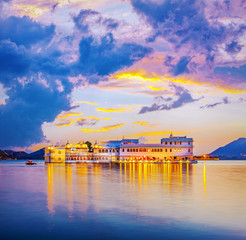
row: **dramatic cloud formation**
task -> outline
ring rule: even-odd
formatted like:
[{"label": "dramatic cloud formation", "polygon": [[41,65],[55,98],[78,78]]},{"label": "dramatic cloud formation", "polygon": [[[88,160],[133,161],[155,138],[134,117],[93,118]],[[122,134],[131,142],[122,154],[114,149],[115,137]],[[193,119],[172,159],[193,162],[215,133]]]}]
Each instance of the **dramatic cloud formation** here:
[{"label": "dramatic cloud formation", "polygon": [[30,17],[25,16],[21,18],[19,17],[12,16],[6,19],[0,19],[0,40],[7,39],[13,42],[17,45],[22,45],[28,48],[32,45],[38,43],[43,40],[50,41],[53,36],[54,36],[55,32],[55,26],[53,25],[45,26],[38,23],[29,18]]},{"label": "dramatic cloud formation", "polygon": [[80,42],[79,46],[80,56],[79,60],[77,64],[78,71],[79,71],[87,75],[91,75],[96,74],[100,76],[108,75],[124,67],[131,66],[135,62],[143,58],[147,54],[151,53],[151,49],[143,47],[135,43],[128,43],[118,44],[111,33],[101,37],[99,41],[93,38],[92,36],[83,38]]},{"label": "dramatic cloud formation", "polygon": [[[55,32],[55,28],[54,24],[46,25],[37,22],[26,16],[22,17],[12,16],[5,19],[0,18],[0,80],[6,90],[6,94],[8,98],[5,103],[0,105],[0,126],[3,131],[3,135],[8,136],[7,139],[1,139],[0,144],[1,147],[8,147],[15,146],[22,147],[43,141],[44,136],[41,127],[44,122],[51,122],[63,111],[68,111],[73,108],[70,101],[70,95],[72,91],[78,84],[71,82],[69,78],[82,74],[87,77],[88,81],[98,82],[100,78],[94,76],[105,76],[124,67],[130,66],[151,52],[151,48],[147,48],[135,43],[118,43],[114,38],[112,33],[108,33],[104,36],[100,38],[96,36],[82,36],[78,46],[79,50],[77,60],[71,63],[65,62],[67,51],[56,45],[57,41],[68,42],[75,37],[73,36],[59,40]],[[101,18],[101,25],[106,25],[109,30],[116,27],[112,19]],[[73,20],[78,21],[76,26],[80,26],[83,16],[82,12]],[[72,123],[63,122],[55,126],[62,126],[71,125]],[[67,117],[72,116],[68,114],[60,117]]]},{"label": "dramatic cloud formation", "polygon": [[[215,107],[221,105],[228,110],[223,113],[230,119],[230,112],[235,111],[234,117],[231,121],[242,122],[244,112],[238,109],[245,104],[246,83],[245,79],[246,69],[246,0],[213,0],[209,1],[195,0],[170,1],[166,0],[148,0],[110,1],[99,0],[89,1],[53,1],[0,0],[0,125],[1,131],[0,148],[23,147],[46,141],[63,141],[62,137],[66,136],[74,141],[84,137],[91,141],[97,135],[88,133],[106,132],[110,136],[115,136],[113,129],[120,128],[129,135],[136,135],[145,128],[156,127],[155,135],[168,131],[167,126],[181,130],[203,127],[204,114],[211,114],[210,118],[217,119]],[[196,121],[172,121],[173,113],[183,115],[191,115],[190,109],[197,106],[200,118]],[[86,126],[99,126],[104,120],[108,120],[108,126],[96,129],[79,129]],[[169,119],[170,123],[164,126],[163,121],[157,124],[153,123],[153,117]],[[203,98],[203,104],[193,103]],[[186,104],[194,105],[189,108],[184,108]],[[114,118],[103,118],[109,114]],[[122,121],[126,124],[113,124]],[[208,107],[210,111],[202,111]],[[234,124],[235,129],[240,125]]]},{"label": "dramatic cloud formation", "polygon": [[[155,41],[158,35],[168,41],[175,51],[178,51],[179,59],[175,65],[169,63],[174,59],[177,59],[177,54],[171,56],[165,61],[165,65],[171,67],[170,71],[175,75],[191,71],[201,71],[201,66],[205,67],[212,72],[217,60],[227,62],[229,57],[223,59],[221,52],[222,48],[229,55],[234,55],[242,50],[243,45],[239,43],[246,31],[246,23],[238,20],[237,14],[244,12],[245,16],[245,9],[246,5],[245,1],[238,0],[234,1],[214,1],[206,2],[198,0],[191,0],[169,1],[165,0],[159,1],[131,0],[132,5],[138,14],[144,17],[149,24],[153,27],[153,34],[147,41]],[[201,55],[206,59],[206,63],[197,61],[194,57]],[[232,21],[228,22],[219,21],[222,18],[231,17]]]}]

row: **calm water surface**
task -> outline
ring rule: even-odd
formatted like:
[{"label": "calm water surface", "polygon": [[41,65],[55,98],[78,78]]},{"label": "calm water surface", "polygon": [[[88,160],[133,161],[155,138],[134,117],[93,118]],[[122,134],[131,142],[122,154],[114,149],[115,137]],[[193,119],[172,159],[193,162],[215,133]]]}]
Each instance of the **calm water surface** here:
[{"label": "calm water surface", "polygon": [[24,161],[0,161],[0,233],[1,239],[114,239],[232,239],[246,239],[246,161],[234,161],[200,162],[196,165],[176,164],[103,164],[45,165],[43,161],[37,161],[37,166],[26,166]]}]

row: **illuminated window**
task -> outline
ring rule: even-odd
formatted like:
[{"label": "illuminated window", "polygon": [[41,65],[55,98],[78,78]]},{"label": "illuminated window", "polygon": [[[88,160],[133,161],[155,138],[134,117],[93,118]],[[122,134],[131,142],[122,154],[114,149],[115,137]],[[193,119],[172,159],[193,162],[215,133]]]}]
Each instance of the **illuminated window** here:
[{"label": "illuminated window", "polygon": [[188,152],[190,152],[190,149],[188,149]]},{"label": "illuminated window", "polygon": [[170,152],[172,152],[172,149],[170,149]]},{"label": "illuminated window", "polygon": [[174,142],[175,145],[178,143]]},{"label": "illuminated window", "polygon": [[167,152],[167,149],[165,149],[165,152]]},{"label": "illuminated window", "polygon": [[129,149],[127,149],[127,152],[129,152]]},{"label": "illuminated window", "polygon": [[190,145],[190,142],[188,142],[188,145]]},{"label": "illuminated window", "polygon": [[136,152],[138,152],[138,149],[136,149]]},{"label": "illuminated window", "polygon": [[164,151],[162,150],[164,149],[160,149],[160,152]]}]

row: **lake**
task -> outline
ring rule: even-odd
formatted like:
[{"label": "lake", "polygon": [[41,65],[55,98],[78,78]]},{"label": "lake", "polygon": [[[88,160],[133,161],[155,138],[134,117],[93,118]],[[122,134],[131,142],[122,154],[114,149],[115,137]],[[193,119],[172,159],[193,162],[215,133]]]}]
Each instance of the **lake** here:
[{"label": "lake", "polygon": [[246,239],[246,161],[214,161],[200,162],[194,165],[184,164],[158,164],[136,163],[108,164],[70,164],[64,165],[44,164],[44,161],[36,161],[38,165],[28,166],[21,160],[11,161],[0,161],[0,227],[1,239],[129,239],[230,239]]}]

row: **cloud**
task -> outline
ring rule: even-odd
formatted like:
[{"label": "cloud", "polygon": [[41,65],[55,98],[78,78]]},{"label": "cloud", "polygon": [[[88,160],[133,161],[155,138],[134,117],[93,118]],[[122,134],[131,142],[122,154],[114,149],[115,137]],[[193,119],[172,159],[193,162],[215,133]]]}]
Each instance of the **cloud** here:
[{"label": "cloud", "polygon": [[234,41],[230,42],[232,43],[226,45],[226,51],[231,54],[234,54],[240,52],[243,46],[243,45],[238,44],[238,42]]},{"label": "cloud", "polygon": [[[242,35],[245,30],[245,25],[231,25],[227,26],[221,23],[208,20],[204,10],[208,6],[201,1],[197,0],[164,1],[157,3],[152,1],[138,0],[131,0],[132,5],[137,12],[145,17],[147,20],[153,27],[155,31],[155,36],[160,35],[162,36],[178,48],[185,44],[189,43],[191,48],[193,49],[206,51],[208,53],[217,49],[217,45],[224,42],[231,37],[235,39]],[[230,36],[233,32],[235,36]]]},{"label": "cloud", "polygon": [[65,121],[55,124],[56,127],[62,127],[69,126],[73,124],[74,120],[65,120]]},{"label": "cloud", "polygon": [[79,103],[83,104],[84,102],[84,104],[93,105],[98,105],[98,103],[94,103],[86,101],[75,101],[74,104],[78,104]]},{"label": "cloud", "polygon": [[68,118],[72,116],[79,116],[83,114],[84,113],[67,113],[63,114],[63,113],[60,115],[56,117],[59,118]]},{"label": "cloud", "polygon": [[[244,3],[240,0],[236,0],[232,2],[224,1],[210,1],[190,0],[170,1],[166,0],[160,1],[130,0],[134,9],[152,28],[152,34],[146,41],[155,41],[158,36],[168,41],[173,50],[166,59],[164,63],[166,67],[169,67],[169,71],[175,76],[185,73],[200,73],[213,74],[213,69],[218,62],[222,65],[227,63],[229,58],[233,62],[233,55],[242,51],[242,44],[239,44],[242,40],[246,33],[245,12],[245,8]],[[228,21],[222,21],[228,16],[232,18]],[[204,59],[201,62],[201,56]]]},{"label": "cloud", "polygon": [[172,71],[174,76],[180,75],[181,74],[185,72],[186,72],[187,74],[188,70],[187,66],[191,60],[191,57],[185,56],[183,57],[181,57],[178,63],[173,67]]},{"label": "cloud", "polygon": [[108,131],[119,128],[125,125],[125,123],[123,123],[119,124],[111,125],[103,127],[100,129],[79,129],[83,132],[88,133],[92,133],[103,132]]},{"label": "cloud", "polygon": [[239,102],[246,102],[246,99],[242,98],[239,98]]},{"label": "cloud", "polygon": [[141,126],[147,126],[148,124],[149,123],[145,121],[141,121],[139,122],[133,122],[133,124],[139,124]]},{"label": "cloud", "polygon": [[133,124],[140,125],[140,126],[149,127],[149,128],[154,127],[158,125],[158,123],[152,123],[145,121],[135,121],[137,122],[133,122]]},{"label": "cloud", "polygon": [[97,124],[99,120],[109,120],[113,118],[108,117],[110,118],[103,118],[91,116],[90,117],[86,117],[77,119],[76,122],[79,126],[89,125],[92,126]]},{"label": "cloud", "polygon": [[96,108],[97,111],[108,112],[130,112],[131,110],[123,108]]},{"label": "cloud", "polygon": [[238,82],[239,78],[241,81],[246,82],[246,77],[245,79],[246,73],[246,64],[238,67],[234,67],[224,66],[225,67],[219,66],[214,69],[214,71],[215,73],[225,77],[231,78],[235,81],[236,78]]},{"label": "cloud", "polygon": [[113,30],[117,28],[119,24],[117,21],[111,18],[106,18],[102,16],[99,12],[89,9],[82,9],[79,14],[73,18],[73,20],[77,29],[83,33],[86,33],[91,32],[92,29],[99,28],[106,28],[106,30]]},{"label": "cloud", "polygon": [[213,108],[219,105],[224,104],[229,104],[230,102],[228,98],[229,97],[225,97],[225,99],[224,97],[222,102],[217,102],[212,104],[208,104],[200,107],[202,109],[209,108]]},{"label": "cloud", "polygon": [[49,41],[51,40],[55,33],[55,26],[51,24],[52,25],[46,26],[41,24],[34,21],[27,16],[20,17],[12,16],[6,19],[0,19],[0,40],[7,39],[8,39],[13,42],[18,46],[22,45],[28,48],[32,45],[44,40]]},{"label": "cloud", "polygon": [[[175,85],[171,85],[172,88],[174,89],[177,99],[172,99],[172,100],[169,98],[166,99],[162,98],[163,99],[159,98],[156,99],[158,102],[151,105],[150,107],[146,106],[142,107],[142,108],[139,113],[139,114],[143,114],[149,112],[164,110],[169,110],[182,107],[183,105],[194,102],[200,100],[198,99],[193,99],[189,92],[185,89],[181,87]],[[163,104],[159,103],[162,99],[165,103]]]},{"label": "cloud", "polygon": [[[26,16],[22,17],[11,16],[11,17],[0,19],[0,80],[6,90],[7,100],[6,98],[5,103],[0,105],[0,127],[4,128],[3,133],[7,139],[0,141],[0,147],[25,147],[29,145],[43,141],[45,137],[42,131],[42,124],[46,122],[53,122],[60,113],[70,111],[75,107],[71,105],[71,94],[73,89],[79,85],[81,81],[97,83],[101,80],[106,80],[109,74],[126,67],[130,66],[151,52],[150,48],[142,46],[133,42],[118,41],[114,39],[113,34],[109,32],[115,27],[114,21],[109,18],[100,18],[101,24],[106,26],[107,33],[100,37],[91,32],[88,36],[74,34],[64,37],[55,33],[55,24],[44,25]],[[79,80],[75,82],[70,80],[80,75],[83,76],[83,80]],[[70,123],[65,121],[56,124],[60,126],[65,125]],[[66,46],[72,43],[73,47],[69,50]],[[63,117],[66,119],[69,115]],[[88,102],[83,103],[92,104]]]},{"label": "cloud", "polygon": [[42,141],[44,137],[41,126],[45,122],[52,122],[58,114],[63,110],[70,110],[70,102],[68,97],[66,94],[62,93],[55,89],[46,88],[43,84],[36,82],[32,82],[23,86],[23,85],[17,83],[15,87],[6,91],[9,97],[6,101],[6,105],[0,105],[0,125],[2,138],[0,138],[0,145],[2,148],[14,146],[24,147]]},{"label": "cloud", "polygon": [[21,46],[21,47],[16,46],[16,44],[7,40],[1,40],[0,43],[0,73],[1,81],[5,86],[9,86],[9,84],[13,82],[14,78],[18,76],[21,77],[25,75],[26,75],[30,68],[31,62],[31,60],[25,48]]},{"label": "cloud", "polygon": [[80,57],[77,63],[77,70],[87,75],[91,75],[96,74],[99,76],[103,76],[108,75],[116,71],[125,67],[131,66],[134,62],[138,61],[144,57],[151,52],[151,49],[140,45],[135,43],[126,43],[120,44],[116,41],[111,33],[109,33],[98,40],[92,37],[83,37],[80,42],[79,47]]}]

